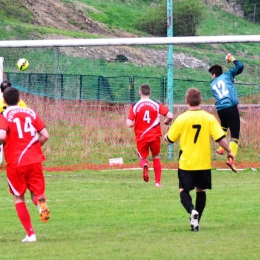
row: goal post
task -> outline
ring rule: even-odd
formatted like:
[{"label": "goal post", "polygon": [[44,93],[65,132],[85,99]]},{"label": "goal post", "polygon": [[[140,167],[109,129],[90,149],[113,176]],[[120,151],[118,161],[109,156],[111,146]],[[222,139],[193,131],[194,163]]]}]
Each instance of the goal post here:
[{"label": "goal post", "polygon": [[[109,159],[118,158],[123,158],[124,165],[137,165],[138,159],[135,146],[133,129],[128,129],[125,122],[130,105],[139,100],[138,89],[140,85],[146,83],[150,85],[152,90],[151,98],[170,106],[167,98],[168,92],[168,72],[169,61],[172,57],[173,79],[174,83],[172,91],[173,105],[172,110],[175,117],[185,111],[185,90],[191,87],[196,87],[202,91],[204,109],[217,116],[214,106],[214,102],[209,87],[211,77],[208,71],[209,66],[221,62],[225,71],[234,65],[226,63],[225,56],[229,51],[246,65],[243,73],[236,78],[236,87],[239,95],[241,114],[241,137],[240,144],[243,149],[238,153],[238,162],[243,161],[245,157],[257,158],[260,142],[258,135],[260,131],[259,108],[260,84],[259,61],[254,57],[260,41],[260,35],[235,35],[231,36],[177,37],[86,39],[39,40],[13,41],[0,41],[1,56],[5,57],[4,64],[5,77],[21,92],[21,98],[44,119],[51,138],[43,147],[47,159],[43,166],[50,167],[60,167],[70,169],[78,169],[82,167],[92,167],[96,169],[102,169],[109,166]],[[161,158],[164,166],[173,161],[177,161],[178,151],[178,144],[173,145],[174,158],[169,160],[168,153],[168,145],[162,141]],[[16,62],[20,58],[25,58],[29,60],[31,66],[25,71],[17,71]],[[212,158],[214,162],[223,162],[223,158],[218,157],[212,149]],[[170,44],[174,45],[174,52],[170,58],[167,49]],[[168,132],[162,121],[163,134]],[[247,48],[252,45],[252,49]]]}]

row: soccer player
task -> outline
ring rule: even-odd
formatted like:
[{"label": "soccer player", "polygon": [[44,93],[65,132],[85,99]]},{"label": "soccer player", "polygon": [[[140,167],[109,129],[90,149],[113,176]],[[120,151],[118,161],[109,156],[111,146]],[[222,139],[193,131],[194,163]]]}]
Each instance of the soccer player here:
[{"label": "soccer player", "polygon": [[[12,87],[12,84],[7,80],[4,80],[0,85],[1,92],[0,93],[0,113],[2,113],[6,108],[6,104],[4,102],[2,95],[5,89],[9,87]],[[0,149],[0,164],[2,163],[3,159],[3,147],[1,144]],[[22,107],[27,107],[27,106],[24,101],[20,99],[18,103],[19,106]],[[4,73],[3,74],[4,78],[6,79],[6,77]]]},{"label": "soccer player", "polygon": [[0,113],[0,144],[4,144],[4,153],[6,161],[6,166],[7,178],[10,192],[13,196],[16,210],[18,217],[27,233],[26,237],[21,242],[36,242],[36,236],[31,222],[30,215],[25,202],[25,193],[27,189],[30,191],[32,201],[38,208],[42,222],[47,222],[50,216],[50,212],[46,203],[46,198],[44,194],[45,190],[45,182],[42,167],[42,163],[45,158],[42,152],[41,146],[49,139],[49,135],[44,123],[34,111],[28,108],[22,108],[17,105],[19,100],[19,91],[12,87],[8,87],[3,94],[4,101],[7,107],[1,115]]},{"label": "soccer player", "polygon": [[[6,88],[11,87],[12,87],[11,81],[10,83],[8,80],[4,80],[1,84],[0,86],[1,92],[2,94]],[[5,104],[2,96],[0,99],[0,113],[2,113],[6,108],[6,104]],[[18,103],[18,106],[23,107],[27,107],[27,106],[23,100],[21,98]]]},{"label": "soccer player", "polygon": [[[223,131],[217,119],[211,114],[201,109],[202,96],[200,91],[195,88],[191,88],[186,91],[186,103],[188,107],[187,111],[177,117],[171,126],[168,132],[163,138],[170,143],[173,143],[179,140],[180,145],[178,173],[180,198],[183,206],[190,215],[190,225],[191,231],[198,231],[200,227],[199,224],[204,209],[206,204],[206,189],[211,189],[212,185],[211,176],[211,137],[225,150],[227,151],[227,157],[233,159],[235,158],[229,147]],[[194,207],[190,193],[196,187],[196,205]]]},{"label": "soccer player", "polygon": [[173,119],[173,115],[166,106],[165,107],[162,103],[158,103],[150,99],[151,90],[149,85],[144,84],[139,87],[139,94],[141,99],[130,108],[128,116],[126,123],[128,127],[134,127],[135,137],[138,155],[140,159],[140,165],[143,170],[143,178],[145,182],[149,182],[149,172],[148,161],[149,151],[151,151],[153,161],[153,165],[155,182],[155,187],[161,187],[161,182],[162,168],[160,158],[160,152],[161,140],[162,132],[160,124],[160,115],[165,116],[164,124],[168,125]]},{"label": "soccer player", "polygon": [[[238,98],[237,93],[234,82],[234,78],[242,72],[244,67],[242,63],[234,58],[231,54],[227,54],[226,59],[227,63],[234,62],[235,67],[231,69],[224,73],[220,65],[214,65],[209,68],[209,73],[211,73],[213,79],[210,85],[211,90],[212,94],[216,101],[215,105],[221,124],[221,126],[227,137],[228,129],[230,129],[231,139],[229,143],[229,146],[235,156],[237,155],[238,149],[238,145],[240,130],[240,117],[238,107]],[[231,171],[237,172],[234,161],[229,158],[226,164],[233,170]],[[217,154],[223,155],[224,151],[222,147],[217,148]]]}]

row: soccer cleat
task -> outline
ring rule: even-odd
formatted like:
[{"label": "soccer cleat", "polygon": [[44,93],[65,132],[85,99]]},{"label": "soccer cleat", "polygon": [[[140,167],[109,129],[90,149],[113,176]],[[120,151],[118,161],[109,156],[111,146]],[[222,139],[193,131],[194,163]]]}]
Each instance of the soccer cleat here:
[{"label": "soccer cleat", "polygon": [[21,241],[24,242],[36,242],[37,241],[36,236],[37,235],[33,234],[29,237],[27,234],[26,237]]},{"label": "soccer cleat", "polygon": [[160,183],[155,183],[155,187],[162,187],[162,184]]},{"label": "soccer cleat", "polygon": [[226,163],[231,169],[233,172],[237,172],[237,170],[235,166],[234,162],[230,157]]},{"label": "soccer cleat", "polygon": [[50,216],[50,212],[47,206],[45,198],[42,197],[38,199],[38,201],[37,205],[40,215],[40,219],[41,217],[42,222],[47,222],[49,220]]},{"label": "soccer cleat", "polygon": [[199,227],[200,229],[198,220],[199,218],[199,214],[196,210],[192,210],[190,217],[190,227],[191,231],[195,231],[195,232],[199,231]]},{"label": "soccer cleat", "polygon": [[218,155],[223,155],[224,154],[224,150],[223,149],[219,149],[215,151],[217,152],[216,153],[220,154]]},{"label": "soccer cleat", "polygon": [[146,182],[150,181],[149,180],[149,170],[147,165],[144,165],[143,168],[143,180]]}]

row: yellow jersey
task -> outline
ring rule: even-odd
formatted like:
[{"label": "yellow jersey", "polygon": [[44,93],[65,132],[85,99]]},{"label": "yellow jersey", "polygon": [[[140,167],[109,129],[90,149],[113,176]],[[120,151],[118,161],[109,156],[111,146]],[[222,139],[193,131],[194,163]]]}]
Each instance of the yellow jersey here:
[{"label": "yellow jersey", "polygon": [[183,170],[189,170],[193,171],[198,170],[207,170],[211,169],[211,136],[216,142],[222,139],[225,135],[219,123],[215,117],[211,114],[203,110],[189,110],[178,116],[171,126],[167,134],[169,141],[174,142],[179,141],[180,145],[180,149],[179,168]]},{"label": "yellow jersey", "polygon": [[[1,99],[0,97],[0,113],[2,113],[6,108],[6,104],[4,102],[3,96]],[[18,101],[18,106],[27,108],[27,106],[24,101],[20,99],[19,103]]]}]

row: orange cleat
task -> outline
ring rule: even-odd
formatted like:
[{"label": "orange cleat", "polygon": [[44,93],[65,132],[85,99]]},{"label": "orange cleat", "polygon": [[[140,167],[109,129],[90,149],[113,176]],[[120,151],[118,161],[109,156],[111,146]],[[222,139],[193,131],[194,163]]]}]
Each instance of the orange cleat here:
[{"label": "orange cleat", "polygon": [[223,149],[219,149],[215,151],[217,152],[216,153],[220,154],[218,155],[223,155],[224,154],[224,150]]},{"label": "orange cleat", "polygon": [[47,222],[49,220],[50,216],[50,212],[47,206],[46,201],[43,197],[39,198],[38,201],[37,205],[40,215],[40,219],[41,217],[42,222]]},{"label": "orange cleat", "polygon": [[233,172],[237,172],[237,170],[235,166],[234,162],[230,157],[226,163],[231,169]]}]

